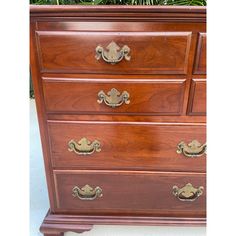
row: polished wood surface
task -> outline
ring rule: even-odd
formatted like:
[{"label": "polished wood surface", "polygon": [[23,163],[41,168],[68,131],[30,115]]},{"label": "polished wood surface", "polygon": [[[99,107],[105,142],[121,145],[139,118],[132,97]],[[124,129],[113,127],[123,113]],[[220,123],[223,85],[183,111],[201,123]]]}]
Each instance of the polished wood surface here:
[{"label": "polished wood surface", "polygon": [[[176,154],[177,146],[181,141],[188,143],[195,139],[203,144],[206,142],[205,129],[205,125],[197,125],[193,126],[189,125],[157,125],[154,123],[135,123],[129,122],[125,124],[110,122],[89,122],[49,121],[48,126],[50,138],[50,142],[52,161],[52,165],[57,168],[62,167],[68,167],[66,168],[77,167],[80,169],[106,169],[149,170],[176,171],[192,171],[205,172],[205,156],[194,158],[188,158],[181,154]],[[85,136],[89,141],[98,140],[101,144],[101,152],[94,153],[89,156],[78,155],[73,152],[68,152],[68,142],[73,139],[78,141]]]},{"label": "polished wood surface", "polygon": [[[204,225],[206,221],[206,208],[205,204],[206,192],[206,156],[191,159],[176,153],[177,145],[181,140],[188,143],[195,139],[202,143],[206,142],[206,7],[111,6],[31,6],[30,18],[31,68],[37,108],[50,203],[50,209],[40,229],[46,236],[61,236],[68,231],[80,233],[90,230],[94,224],[155,225]],[[94,57],[97,44],[106,47],[113,40],[121,47],[127,44],[130,48],[131,61],[122,60],[119,64],[112,65]],[[116,108],[111,108],[97,102],[97,94],[101,89],[106,93],[114,87],[121,92],[125,90],[130,94],[130,103]],[[80,156],[68,151],[68,141],[74,139],[78,141],[85,136],[91,141],[96,138],[101,141],[101,152],[94,153],[90,156]],[[86,185],[99,185],[103,190],[104,196],[94,201],[82,201],[72,196],[71,188],[75,185]],[[171,193],[174,185],[181,187],[190,182],[196,187],[204,186],[204,194],[192,202],[182,202]]]},{"label": "polished wood surface", "polygon": [[189,115],[206,115],[206,80],[204,79],[193,79],[191,85],[189,102],[189,106],[188,111]]},{"label": "polished wood surface", "polygon": [[[138,214],[145,215],[154,214],[157,216],[179,215],[187,217],[196,216],[205,216],[205,181],[204,174],[176,173],[135,172],[115,171],[69,171],[57,170],[53,172],[56,182],[57,208],[56,212],[77,212],[83,214],[106,214],[116,214],[114,215],[124,214],[133,215]],[[192,183],[195,187],[204,186],[204,194],[192,202],[183,202],[176,198],[172,193],[172,189],[174,185],[183,187],[186,183]],[[102,190],[103,197],[90,201],[82,200],[72,196],[72,189],[76,186],[82,187],[87,184],[94,187],[99,186]]]},{"label": "polished wood surface", "polygon": [[198,43],[196,55],[195,62],[194,74],[206,74],[206,33],[200,32],[198,38]]},{"label": "polished wood surface", "polygon": [[[78,79],[69,80],[71,79],[56,80],[56,78],[43,78],[43,88],[46,108],[48,112],[60,112],[64,113],[68,112],[79,113],[137,113],[154,113],[157,115],[179,115],[182,111],[183,97],[185,89],[185,79],[173,80],[133,80],[125,79],[121,80],[113,79],[108,80]],[[100,104],[97,102],[98,98],[98,93],[103,90],[106,95],[113,87],[121,93],[126,90],[129,94],[130,103],[125,105],[125,103],[118,107],[113,108],[108,106],[104,103]]]},{"label": "polished wood surface", "polygon": [[[58,31],[60,32],[37,31],[37,37],[38,47],[40,47],[39,57],[41,61],[41,68],[42,72],[47,72],[100,73],[108,73],[145,74],[186,74],[188,65],[188,61],[191,39],[191,33],[187,32],[122,32],[123,28],[120,28],[120,32],[74,32]],[[123,60],[117,64],[112,65],[102,60],[103,59],[97,60],[95,57],[96,53],[95,50],[98,45],[100,45],[105,49],[113,40],[120,48],[126,45],[130,48],[130,61]]]}]

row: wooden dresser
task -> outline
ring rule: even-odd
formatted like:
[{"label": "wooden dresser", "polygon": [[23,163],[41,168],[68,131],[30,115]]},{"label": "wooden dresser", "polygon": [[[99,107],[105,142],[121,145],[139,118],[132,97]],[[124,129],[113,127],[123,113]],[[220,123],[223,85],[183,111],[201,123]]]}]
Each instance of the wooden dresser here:
[{"label": "wooden dresser", "polygon": [[104,6],[93,7],[85,6],[30,6],[31,50],[31,66],[44,158],[50,204],[50,209],[40,229],[45,236],[61,236],[65,231],[83,232],[91,229],[94,224],[149,225],[204,225],[206,221],[206,39],[206,9],[202,7],[160,7]]}]

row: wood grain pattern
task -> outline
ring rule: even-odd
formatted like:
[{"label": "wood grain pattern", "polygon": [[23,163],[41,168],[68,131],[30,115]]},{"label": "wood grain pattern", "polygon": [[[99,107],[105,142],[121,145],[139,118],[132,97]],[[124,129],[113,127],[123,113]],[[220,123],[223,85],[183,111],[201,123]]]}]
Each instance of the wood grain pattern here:
[{"label": "wood grain pattern", "polygon": [[[121,80],[113,79],[107,80],[79,79],[69,80],[71,79],[56,80],[56,78],[44,78],[43,83],[44,96],[46,108],[48,112],[61,112],[66,113],[70,112],[77,113],[94,113],[98,114],[103,113],[108,113],[112,114],[117,113],[154,113],[157,115],[171,114],[169,115],[179,115],[182,111],[183,96],[185,89],[185,80],[133,80],[125,79]],[[106,94],[113,88],[117,89],[121,94],[124,90],[128,92],[130,96],[130,104],[122,104],[121,106],[114,108],[107,106],[104,102],[100,105],[97,101],[99,92],[103,90]]]},{"label": "wood grain pattern", "polygon": [[101,21],[85,21],[82,19],[79,21],[71,20],[67,18],[63,18],[61,17],[55,21],[52,17],[46,21],[41,20],[37,22],[37,31],[68,31],[85,32],[83,31],[90,32],[120,32],[122,28],[122,32],[173,32],[173,28],[177,32],[191,32],[196,33],[200,31],[203,32],[206,30],[206,26],[203,24],[195,23],[187,24],[189,23],[171,22],[163,22],[160,24],[159,22],[151,21],[146,22],[145,19],[134,21],[128,21],[124,19],[117,21],[113,19],[109,21],[105,20]]},{"label": "wood grain pattern", "polygon": [[191,85],[189,102],[188,113],[190,115],[206,115],[206,80],[202,79],[193,79]]},{"label": "wood grain pattern", "polygon": [[[65,214],[55,214],[49,211],[49,212],[46,216],[42,225],[45,230],[52,229],[64,231],[70,227],[70,231],[77,231],[85,229],[89,230],[89,224],[103,225],[103,224],[110,225],[135,225],[140,226],[144,225],[155,226],[159,225],[174,226],[206,226],[206,217],[184,217],[180,216],[176,217],[167,217],[153,216],[155,215],[150,216],[146,216],[136,215],[130,216],[108,215],[81,215],[83,214],[78,215],[69,213]],[[90,225],[90,229],[92,228]]]},{"label": "wood grain pattern", "polygon": [[[65,211],[76,212],[82,214],[94,214],[98,213],[103,214],[116,214],[114,215],[124,214],[133,215],[138,214],[147,215],[166,216],[170,214],[188,217],[194,216],[203,217],[205,216],[205,195],[206,187],[204,174],[176,173],[169,173],[161,172],[157,173],[153,172],[132,172],[112,171],[79,171],[55,170],[54,175],[56,183],[58,213]],[[188,183],[192,183],[196,187],[203,186],[205,189],[203,195],[194,201],[192,202],[183,202],[177,199],[172,193],[172,189],[174,185],[183,186]],[[72,190],[74,186],[83,186],[87,184],[94,187],[99,186],[102,190],[103,196],[92,201],[83,201],[72,196]]]},{"label": "wood grain pattern", "polygon": [[[68,231],[80,233],[90,230],[93,224],[155,225],[179,225],[198,226],[206,224],[205,189],[203,195],[194,202],[181,202],[171,194],[171,190],[174,184],[180,186],[190,182],[196,186],[201,185],[205,188],[206,157],[189,159],[176,154],[177,141],[191,142],[195,138],[204,143],[206,130],[205,100],[206,48],[206,7],[128,6],[30,6],[31,46],[31,65],[43,150],[50,204],[50,210],[41,227],[41,231],[46,236],[61,236]],[[109,90],[112,84],[122,91],[128,87],[132,96],[130,106],[121,107],[116,111],[109,112],[109,107],[95,105],[93,98],[96,89]],[[99,43],[105,48],[112,39],[121,46],[127,44],[131,49],[131,62],[123,61],[115,66],[95,59],[95,48]],[[82,135],[91,139],[99,137],[102,143],[102,151],[88,158],[80,158],[67,151],[66,144],[70,138],[79,139]],[[79,202],[71,196],[71,186],[84,184],[101,185],[105,195],[96,202]]]},{"label": "wood grain pattern", "polygon": [[145,123],[152,122],[158,124],[167,124],[167,122],[170,126],[172,124],[181,125],[183,124],[188,125],[201,125],[206,123],[206,116],[197,116],[199,115],[193,116],[186,115],[176,116],[161,116],[139,115],[128,115],[130,116],[120,114],[120,115],[96,115],[96,116],[92,114],[65,114],[49,113],[47,114],[48,120],[71,121],[102,121],[109,122],[107,121],[118,122],[132,122],[136,123],[141,122],[147,122]]},{"label": "wood grain pattern", "polygon": [[[39,57],[41,61],[41,72],[47,72],[82,73],[106,73],[115,74],[119,73],[134,74],[186,74],[188,66],[188,59],[191,40],[191,32],[123,32],[120,28],[121,32],[70,32],[63,31],[57,32],[53,32],[37,31],[39,53]],[[113,65],[106,63],[102,59],[98,60],[95,57],[95,50],[98,45],[100,45],[105,48],[113,41],[115,42],[121,47],[127,44],[131,51],[130,52],[131,60],[129,61],[123,60],[117,64]]]},{"label": "wood grain pattern", "polygon": [[200,32],[198,38],[198,43],[196,55],[195,61],[194,74],[206,74],[206,33],[204,33]]},{"label": "wood grain pattern", "polygon": [[[182,141],[188,143],[195,139],[202,143],[206,143],[205,130],[205,125],[197,125],[193,126],[187,125],[183,126],[173,125],[157,125],[150,123],[135,123],[129,122],[125,124],[118,122],[97,122],[93,123],[89,122],[65,122],[50,121],[48,125],[50,137],[51,151],[52,159],[54,167],[76,167],[86,169],[118,169],[151,170],[189,171],[197,171],[201,172],[205,171],[205,156],[197,158],[187,158],[184,156],[176,153],[177,145]],[[89,141],[98,140],[101,144],[101,152],[92,154],[91,156],[79,156],[76,154],[68,151],[68,142],[73,139],[78,141],[85,136]]]}]

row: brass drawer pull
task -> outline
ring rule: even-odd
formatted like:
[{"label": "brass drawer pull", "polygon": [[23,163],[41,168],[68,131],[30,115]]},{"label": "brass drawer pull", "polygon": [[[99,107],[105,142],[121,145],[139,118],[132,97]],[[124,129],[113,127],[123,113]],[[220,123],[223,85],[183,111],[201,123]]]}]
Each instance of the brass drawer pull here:
[{"label": "brass drawer pull", "polygon": [[77,142],[74,140],[69,141],[68,146],[69,146],[68,150],[71,152],[74,152],[79,155],[90,155],[96,151],[96,152],[100,152],[101,150],[101,145],[99,141],[95,140],[91,143],[89,140],[84,137],[79,141]]},{"label": "brass drawer pull", "polygon": [[182,153],[184,156],[189,157],[198,157],[204,155],[206,153],[206,149],[207,147],[206,143],[201,145],[197,140],[193,140],[191,143],[187,144],[183,141],[178,144],[177,147],[177,153],[180,154]]},{"label": "brass drawer pull", "polygon": [[95,187],[94,189],[88,185],[83,186],[85,187],[80,188],[76,186],[72,189],[72,196],[77,197],[82,200],[94,200],[99,197],[102,197],[102,189],[99,187]]},{"label": "brass drawer pull", "polygon": [[117,107],[122,105],[123,103],[128,104],[130,103],[129,96],[130,96],[128,92],[126,91],[124,91],[121,93],[117,90],[114,88],[113,88],[107,93],[108,95],[105,94],[103,90],[102,90],[98,93],[98,97],[99,99],[97,101],[100,105],[103,101],[107,106],[109,106],[113,108]]},{"label": "brass drawer pull", "polygon": [[106,48],[108,50],[105,50],[102,46],[98,45],[95,50],[96,52],[96,59],[99,60],[102,56],[102,59],[106,62],[111,64],[115,64],[119,62],[124,58],[125,58],[125,60],[129,61],[131,57],[128,55],[130,51],[130,48],[126,45],[124,45],[120,50],[120,48],[116,43],[112,41]]},{"label": "brass drawer pull", "polygon": [[184,186],[184,187],[179,189],[177,186],[173,186],[173,195],[177,197],[180,201],[193,201],[197,199],[197,198],[203,194],[203,192],[204,188],[201,186],[197,188],[194,188],[191,183],[189,183]]}]

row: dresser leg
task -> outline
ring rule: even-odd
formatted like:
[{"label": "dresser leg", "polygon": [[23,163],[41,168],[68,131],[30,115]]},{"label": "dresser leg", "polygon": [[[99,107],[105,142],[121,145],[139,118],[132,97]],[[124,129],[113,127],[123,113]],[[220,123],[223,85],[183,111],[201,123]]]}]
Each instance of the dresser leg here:
[{"label": "dresser leg", "polygon": [[51,234],[53,233],[47,234],[47,233],[43,235],[45,236],[64,236],[64,233],[55,233]]},{"label": "dresser leg", "polygon": [[64,236],[64,233],[69,231],[77,233],[82,233],[86,231],[88,231],[92,229],[93,225],[82,224],[79,222],[75,223],[74,218],[74,217],[69,216],[65,215],[53,214],[49,211],[45,217],[43,222],[40,228],[40,232],[45,236]]}]

